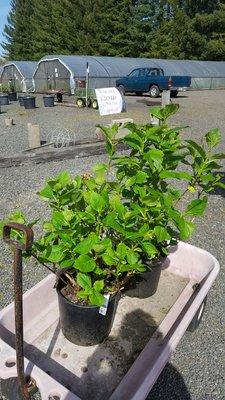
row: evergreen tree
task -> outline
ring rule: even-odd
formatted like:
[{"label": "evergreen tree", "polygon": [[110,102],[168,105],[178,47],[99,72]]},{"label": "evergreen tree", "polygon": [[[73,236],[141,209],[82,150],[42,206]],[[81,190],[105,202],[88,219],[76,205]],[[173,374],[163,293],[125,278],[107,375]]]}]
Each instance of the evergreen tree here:
[{"label": "evergreen tree", "polygon": [[11,0],[11,10],[9,14],[7,19],[7,23],[5,26],[3,34],[6,40],[6,41],[2,43],[2,46],[5,51],[5,55],[8,59],[19,60],[27,59],[28,60],[32,58],[32,47],[30,39],[32,33],[31,16],[33,12],[33,0]]},{"label": "evergreen tree", "polygon": [[149,38],[152,32],[152,31],[156,29],[159,22],[158,18],[160,14],[159,10],[159,6],[156,1],[148,0],[134,0],[133,2],[131,24],[131,53],[134,58],[139,56],[143,57],[148,56],[149,52]]}]

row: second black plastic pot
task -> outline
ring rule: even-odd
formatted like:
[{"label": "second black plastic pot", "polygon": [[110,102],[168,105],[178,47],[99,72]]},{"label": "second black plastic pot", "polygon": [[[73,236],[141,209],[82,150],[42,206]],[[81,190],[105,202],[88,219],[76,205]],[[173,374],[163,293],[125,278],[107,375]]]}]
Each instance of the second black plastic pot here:
[{"label": "second black plastic pot", "polygon": [[54,107],[54,95],[44,95],[43,98],[44,106],[47,107]]},{"label": "second black plastic pot", "polygon": [[134,275],[125,287],[124,293],[128,296],[131,297],[143,298],[147,298],[154,295],[156,293],[158,286],[162,268],[165,259],[163,259],[158,261],[153,264],[148,264],[151,269],[139,275]]},{"label": "second black plastic pot", "polygon": [[18,99],[20,106],[24,106],[24,101],[23,100],[25,96],[18,96]]},{"label": "second black plastic pot", "polygon": [[26,110],[27,109],[34,109],[35,107],[35,102],[36,98],[33,96],[24,96],[23,99],[23,104]]},{"label": "second black plastic pot", "polygon": [[9,97],[7,93],[0,93],[0,106],[7,105],[9,105]]},{"label": "second black plastic pot", "polygon": [[60,280],[57,289],[61,329],[65,337],[71,342],[78,345],[85,346],[95,345],[102,342],[109,334],[113,323],[119,299],[119,294],[110,298],[106,314],[105,316],[99,313],[99,307],[93,306],[85,306],[76,304],[69,301],[60,293],[63,286]]},{"label": "second black plastic pot", "polygon": [[8,93],[9,97],[9,100],[12,101],[17,101],[17,92],[10,92]]}]

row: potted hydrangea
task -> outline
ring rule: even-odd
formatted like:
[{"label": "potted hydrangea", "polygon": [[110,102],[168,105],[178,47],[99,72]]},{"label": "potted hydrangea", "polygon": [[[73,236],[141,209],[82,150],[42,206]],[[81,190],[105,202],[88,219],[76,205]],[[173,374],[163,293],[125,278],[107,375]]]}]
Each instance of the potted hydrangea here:
[{"label": "potted hydrangea", "polygon": [[[187,240],[194,231],[194,219],[203,215],[207,205],[207,194],[217,186],[225,187],[221,182],[219,161],[224,155],[213,151],[221,139],[217,128],[205,134],[203,146],[191,140],[184,141],[180,136],[181,128],[168,127],[166,120],[178,110],[178,106],[171,104],[164,108],[154,107],[149,112],[160,120],[160,126],[131,124],[127,124],[130,133],[123,138],[117,139],[118,126],[102,127],[106,140],[107,162],[94,166],[93,172],[73,177],[65,171],[53,179],[49,180],[39,194],[51,211],[51,216],[43,224],[43,233],[34,243],[33,248],[24,256],[32,256],[57,275],[56,288],[58,295],[61,327],[64,334],[70,341],[83,345],[89,345],[101,342],[110,332],[121,290],[133,296],[145,297],[152,295],[156,290],[162,264],[170,249],[180,239]],[[20,212],[11,216],[10,220],[26,224],[26,219]],[[120,141],[127,145],[127,151],[121,153],[117,152],[117,145]],[[180,208],[180,201],[186,198],[186,208]]]}]

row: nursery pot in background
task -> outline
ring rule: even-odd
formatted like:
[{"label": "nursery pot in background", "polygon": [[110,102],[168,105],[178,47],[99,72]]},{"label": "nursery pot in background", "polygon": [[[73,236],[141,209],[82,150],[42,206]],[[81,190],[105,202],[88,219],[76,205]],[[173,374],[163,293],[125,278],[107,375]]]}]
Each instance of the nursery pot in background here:
[{"label": "nursery pot in background", "polygon": [[26,110],[27,109],[34,109],[35,107],[35,100],[36,100],[35,96],[24,96],[23,99],[23,104]]},{"label": "nursery pot in background", "polygon": [[6,93],[0,93],[0,106],[5,105],[9,105],[9,95]]},{"label": "nursery pot in background", "polygon": [[22,95],[18,96],[18,98],[20,106],[24,106],[24,104],[23,100],[25,96],[20,96]]},{"label": "nursery pot in background", "polygon": [[162,267],[165,261],[165,258],[160,259],[160,260],[153,263],[144,263],[151,268],[151,269],[138,275],[134,275],[127,284],[124,289],[124,293],[130,297],[145,298],[152,296],[156,293],[158,286],[161,273]]},{"label": "nursery pot in background", "polygon": [[8,94],[10,102],[11,101],[17,101],[17,92],[10,92]]},{"label": "nursery pot in background", "polygon": [[65,337],[71,342],[78,345],[85,346],[95,345],[102,342],[109,334],[113,323],[119,299],[119,294],[112,296],[109,300],[107,311],[105,316],[99,313],[99,307],[88,305],[86,306],[73,303],[68,300],[62,295],[61,290],[64,285],[60,279],[56,290],[57,290],[59,309],[60,323],[62,331]]},{"label": "nursery pot in background", "polygon": [[54,107],[54,95],[47,95],[47,94],[43,96],[44,106],[47,107]]}]

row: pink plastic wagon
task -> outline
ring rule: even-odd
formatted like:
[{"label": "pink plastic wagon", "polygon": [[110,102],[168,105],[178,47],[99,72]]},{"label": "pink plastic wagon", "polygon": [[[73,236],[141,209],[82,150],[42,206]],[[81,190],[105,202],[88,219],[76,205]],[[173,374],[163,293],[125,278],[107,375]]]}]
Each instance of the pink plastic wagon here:
[{"label": "pink plastic wagon", "polygon": [[[57,298],[54,288],[55,276],[50,275],[24,294],[23,298],[24,310],[24,341],[25,373],[33,378],[43,400],[144,400],[171,356],[188,327],[193,328],[197,326],[202,316],[206,297],[219,271],[218,261],[208,252],[188,244],[180,242],[178,246],[172,249],[162,273],[158,290],[155,295],[147,299],[139,299],[129,298],[125,296],[120,300],[114,324],[109,338],[99,345],[87,347],[77,346],[67,341],[63,336],[60,329]],[[17,375],[16,366],[14,312],[14,305],[11,304],[0,312],[0,377],[3,381],[3,386],[8,379]]]}]

